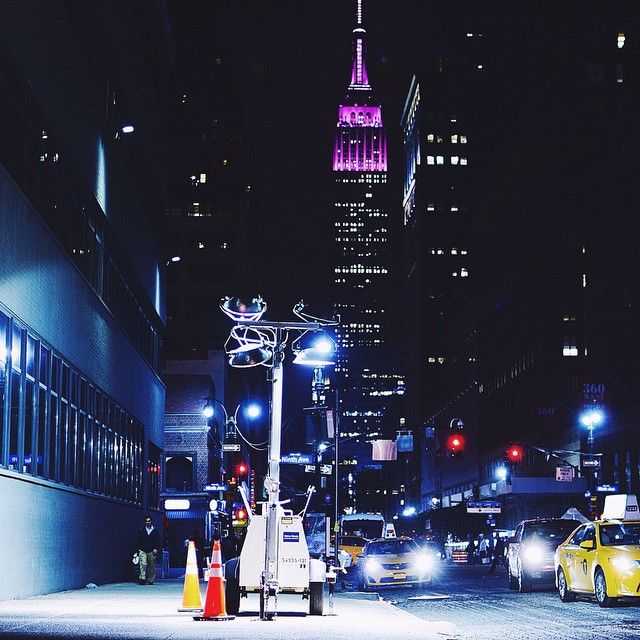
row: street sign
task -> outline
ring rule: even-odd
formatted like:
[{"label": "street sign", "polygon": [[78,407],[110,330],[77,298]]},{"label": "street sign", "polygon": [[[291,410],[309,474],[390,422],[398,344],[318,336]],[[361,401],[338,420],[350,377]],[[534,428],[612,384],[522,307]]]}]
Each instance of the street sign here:
[{"label": "street sign", "polygon": [[594,488],[596,492],[607,493],[617,493],[618,491],[618,486],[616,485],[602,484],[604,485],[598,485]]},{"label": "street sign", "polygon": [[574,471],[573,467],[567,466],[560,466],[556,468],[556,481],[571,482],[574,478]]},{"label": "street sign", "polygon": [[217,483],[215,484],[210,484],[205,486],[204,489],[206,491],[227,491],[228,489],[228,485],[226,484]]},{"label": "street sign", "polygon": [[500,502],[496,501],[481,501],[477,502],[467,502],[467,513],[501,513],[501,506]]},{"label": "street sign", "polygon": [[314,473],[316,470],[316,466],[314,465],[305,465],[304,467],[304,471],[308,473]]},{"label": "street sign", "polygon": [[323,464],[321,465],[320,466],[320,473],[324,475],[331,475],[333,467],[330,465]]},{"label": "street sign", "polygon": [[597,458],[588,458],[586,457],[582,459],[582,465],[583,467],[592,468],[599,468],[600,466],[600,460]]},{"label": "street sign", "polygon": [[226,443],[221,446],[222,452],[240,452],[241,450],[241,445],[238,443],[232,444],[234,443]]},{"label": "street sign", "polygon": [[280,462],[283,464],[313,464],[314,460],[314,456],[311,454],[297,452],[299,453],[292,453],[281,455]]}]

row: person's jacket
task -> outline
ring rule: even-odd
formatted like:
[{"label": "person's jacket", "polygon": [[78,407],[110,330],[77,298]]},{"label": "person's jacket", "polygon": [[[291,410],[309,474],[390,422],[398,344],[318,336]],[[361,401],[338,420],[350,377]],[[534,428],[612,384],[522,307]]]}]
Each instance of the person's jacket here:
[{"label": "person's jacket", "polygon": [[144,526],[138,531],[138,549],[147,552],[151,552],[155,549],[160,550],[160,536],[158,530],[154,527],[149,534]]}]

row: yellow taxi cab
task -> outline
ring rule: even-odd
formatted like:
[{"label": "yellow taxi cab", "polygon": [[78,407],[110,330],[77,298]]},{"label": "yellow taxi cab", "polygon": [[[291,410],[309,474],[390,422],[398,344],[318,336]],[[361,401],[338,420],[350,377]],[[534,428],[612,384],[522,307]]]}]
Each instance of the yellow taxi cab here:
[{"label": "yellow taxi cab", "polygon": [[362,552],[368,541],[366,538],[352,535],[342,535],[339,540],[339,549],[343,550],[349,553],[352,559],[352,565],[356,565],[358,561],[358,557]]},{"label": "yellow taxi cab", "polygon": [[435,563],[434,555],[423,551],[412,538],[406,537],[371,539],[364,548],[359,564],[359,580],[361,589],[365,591],[370,588],[398,585],[427,584],[431,581]]},{"label": "yellow taxi cab", "polygon": [[601,607],[612,606],[619,597],[640,597],[640,516],[636,495],[619,494],[606,497],[602,519],[581,525],[565,542],[558,547],[555,554],[556,582],[560,598],[564,602],[574,601],[577,594],[593,594]]}]

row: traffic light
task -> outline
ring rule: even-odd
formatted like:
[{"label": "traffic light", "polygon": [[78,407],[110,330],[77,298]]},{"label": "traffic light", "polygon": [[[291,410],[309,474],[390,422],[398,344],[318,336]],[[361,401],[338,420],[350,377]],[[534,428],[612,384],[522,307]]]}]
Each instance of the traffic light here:
[{"label": "traffic light", "polygon": [[236,466],[236,474],[237,476],[241,476],[245,475],[248,469],[247,465],[243,462],[239,462]]},{"label": "traffic light", "polygon": [[465,436],[458,431],[454,431],[447,436],[446,443],[446,447],[449,454],[453,457],[460,457],[464,450],[466,444],[466,440]]},{"label": "traffic light", "polygon": [[507,447],[505,456],[507,461],[515,464],[523,462],[524,454],[523,447],[516,444],[512,444]]},{"label": "traffic light", "polygon": [[242,527],[247,525],[247,514],[246,510],[243,505],[235,504],[234,503],[232,511],[232,527]]}]

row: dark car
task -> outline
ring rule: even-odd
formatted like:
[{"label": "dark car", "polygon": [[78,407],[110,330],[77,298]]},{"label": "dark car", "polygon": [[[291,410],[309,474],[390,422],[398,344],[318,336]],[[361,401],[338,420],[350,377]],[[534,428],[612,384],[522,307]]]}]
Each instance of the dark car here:
[{"label": "dark car", "polygon": [[515,535],[509,539],[507,555],[507,565],[510,589],[522,592],[530,591],[535,584],[552,586],[555,582],[555,573],[554,556],[556,548],[580,525],[579,521],[568,519],[551,518],[547,519],[526,520],[519,523],[515,531]]}]

